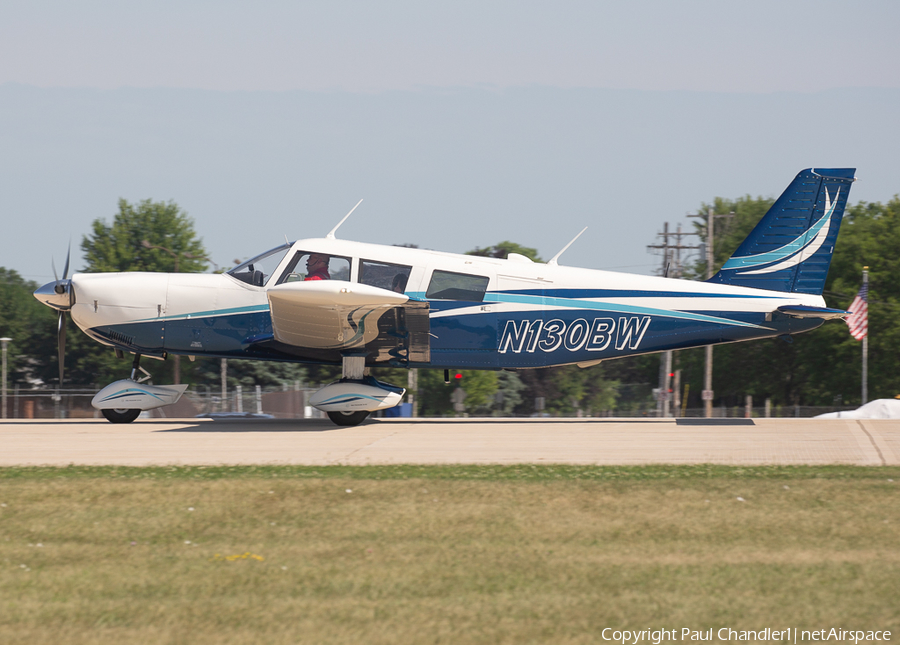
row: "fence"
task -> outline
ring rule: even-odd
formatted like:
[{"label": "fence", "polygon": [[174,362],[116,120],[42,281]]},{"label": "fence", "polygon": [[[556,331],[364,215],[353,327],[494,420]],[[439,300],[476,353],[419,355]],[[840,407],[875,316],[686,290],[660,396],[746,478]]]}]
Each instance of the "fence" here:
[{"label": "fence", "polygon": [[[767,408],[763,406],[750,408],[750,415],[744,406],[715,406],[711,409],[713,418],[777,418],[810,418],[821,414],[839,411],[855,410],[858,406],[807,406],[797,405],[777,406],[773,405]],[[639,408],[621,409],[610,411],[601,416],[622,417],[659,417],[655,402]],[[700,418],[705,417],[705,411],[703,407],[694,408],[676,409],[670,410],[669,417]]]},{"label": "fence", "polygon": [[156,417],[184,418],[205,415],[226,414],[267,415],[277,418],[321,418],[326,415],[308,404],[309,398],[320,386],[304,387],[297,382],[290,386],[286,384],[279,388],[255,386],[249,387],[237,386],[229,390],[224,401],[219,390],[203,386],[198,389],[190,388],[175,405],[149,411]]},{"label": "fence", "polygon": [[[223,401],[220,390],[204,386],[190,387],[176,404],[148,411],[145,415],[152,418],[188,418],[202,415],[241,414],[261,414],[279,418],[323,418],[325,414],[308,405],[309,398],[319,387],[296,382],[278,387],[231,387]],[[55,390],[27,390],[16,388],[7,393],[7,418],[97,418],[102,415],[89,404],[99,388],[71,388]],[[760,406],[749,409],[752,418],[776,417],[812,417],[822,413],[855,409],[855,406]],[[592,415],[606,417],[658,417],[655,401],[646,401]],[[748,415],[745,406],[713,406],[713,418],[741,418]],[[670,417],[702,417],[706,414],[702,408],[672,409]],[[583,413],[574,413],[568,416],[589,416]],[[541,416],[551,416],[538,411]]]},{"label": "fence", "polygon": [[[278,418],[319,418],[326,415],[308,405],[308,398],[318,387],[303,387],[296,384],[292,387],[286,385],[279,388],[241,387],[230,388],[224,401],[221,396],[221,391],[203,387],[199,389],[189,388],[176,404],[148,411],[145,416],[152,418],[186,418],[209,414],[265,414]],[[100,388],[67,388],[55,390],[27,390],[16,388],[7,393],[7,418],[28,419],[67,418],[98,418],[103,415],[91,406],[91,401]]]}]

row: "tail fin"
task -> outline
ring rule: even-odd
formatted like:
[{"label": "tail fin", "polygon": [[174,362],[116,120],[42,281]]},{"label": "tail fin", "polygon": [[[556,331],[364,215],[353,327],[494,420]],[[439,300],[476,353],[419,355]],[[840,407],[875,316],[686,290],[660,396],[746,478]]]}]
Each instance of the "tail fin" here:
[{"label": "tail fin", "polygon": [[709,282],[779,291],[822,295],[835,244],[851,185],[854,180],[855,169],[838,169],[807,169],[800,172],[717,274],[710,278]]}]

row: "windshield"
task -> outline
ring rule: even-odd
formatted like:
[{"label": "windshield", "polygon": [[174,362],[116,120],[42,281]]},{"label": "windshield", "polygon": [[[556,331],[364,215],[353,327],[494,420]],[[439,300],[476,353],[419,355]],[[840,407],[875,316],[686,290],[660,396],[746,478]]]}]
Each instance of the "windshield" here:
[{"label": "windshield", "polygon": [[233,269],[227,272],[231,276],[248,284],[260,287],[265,285],[293,244],[286,243],[244,262]]}]

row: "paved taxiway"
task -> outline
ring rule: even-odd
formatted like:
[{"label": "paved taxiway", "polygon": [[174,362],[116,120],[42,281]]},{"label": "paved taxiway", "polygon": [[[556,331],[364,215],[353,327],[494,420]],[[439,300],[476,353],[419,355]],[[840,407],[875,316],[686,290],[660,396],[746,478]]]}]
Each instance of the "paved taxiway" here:
[{"label": "paved taxiway", "polygon": [[353,428],[338,428],[326,420],[140,420],[127,426],[89,420],[0,421],[0,466],[25,465],[131,465],[296,464],[300,465],[561,463],[611,465],[715,463],[733,465],[812,464],[900,465],[900,420],[730,419],[467,419],[375,419]]}]

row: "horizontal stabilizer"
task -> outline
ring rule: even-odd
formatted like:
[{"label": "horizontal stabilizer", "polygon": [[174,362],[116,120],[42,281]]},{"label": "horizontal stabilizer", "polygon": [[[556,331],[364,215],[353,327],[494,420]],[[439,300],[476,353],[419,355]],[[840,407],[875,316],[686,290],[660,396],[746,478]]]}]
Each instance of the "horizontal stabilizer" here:
[{"label": "horizontal stabilizer", "polygon": [[777,312],[796,318],[809,318],[828,319],[841,318],[851,313],[845,310],[822,307],[818,307],[799,305],[785,305],[777,308]]}]

